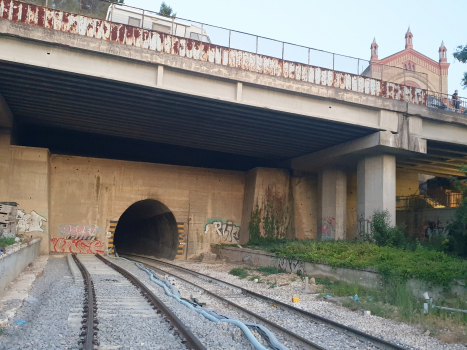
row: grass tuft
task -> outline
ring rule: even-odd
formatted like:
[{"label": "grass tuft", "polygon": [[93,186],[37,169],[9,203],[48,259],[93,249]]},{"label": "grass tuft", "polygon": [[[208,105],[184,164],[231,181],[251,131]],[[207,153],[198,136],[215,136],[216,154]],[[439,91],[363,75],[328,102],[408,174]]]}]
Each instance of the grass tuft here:
[{"label": "grass tuft", "polygon": [[239,277],[240,279],[244,279],[244,278],[248,277],[248,273],[246,269],[244,268],[234,268],[228,273],[230,274]]}]

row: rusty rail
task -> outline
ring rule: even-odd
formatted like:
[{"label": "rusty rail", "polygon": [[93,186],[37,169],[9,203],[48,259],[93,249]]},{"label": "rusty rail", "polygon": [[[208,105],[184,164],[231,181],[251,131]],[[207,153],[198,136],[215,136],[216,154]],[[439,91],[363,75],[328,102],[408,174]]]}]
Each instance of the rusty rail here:
[{"label": "rusty rail", "polygon": [[151,269],[154,269],[163,273],[171,275],[191,285],[192,285],[217,299],[218,299],[234,308],[238,310],[242,313],[255,318],[260,321],[269,328],[288,335],[292,340],[300,344],[304,345],[308,348],[316,350],[325,350],[325,348],[294,333],[290,330],[283,327],[278,324],[271,321],[231,301],[206,289],[187,280],[177,275],[172,274],[169,272],[159,269],[156,267],[148,264],[141,261],[137,261]]},{"label": "rusty rail", "polygon": [[[343,332],[355,337],[363,341],[372,343],[380,349],[393,350],[404,350],[405,348],[393,343],[352,328],[318,315],[295,307],[280,301],[260,294],[219,279],[206,275],[197,272],[183,267],[172,264],[153,258],[144,257],[136,255],[129,255],[125,254],[126,258],[136,257],[145,259],[171,267],[193,275],[197,277],[201,276],[205,278],[210,279],[219,283],[241,290],[243,294],[259,298],[280,306],[288,310],[306,317],[318,323],[323,324],[340,332]],[[135,260],[134,261],[142,262],[143,261]]]},{"label": "rusty rail", "polygon": [[143,296],[163,314],[180,333],[185,340],[185,344],[188,349],[199,350],[206,350],[206,349],[199,340],[183,323],[150,289],[133,275],[124,269],[98,254],[95,254],[96,257],[128,279],[131,283],[141,290]]},{"label": "rusty rail", "polygon": [[85,298],[83,310],[83,324],[81,336],[83,337],[83,350],[93,350],[95,345],[94,332],[94,326],[96,322],[94,313],[97,307],[96,300],[93,283],[91,277],[89,273],[82,263],[80,262],[75,253],[73,253],[72,257],[80,270],[83,277],[84,282],[85,294]]},{"label": "rusty rail", "polygon": [[[319,67],[304,63],[300,63],[284,59],[284,54],[280,58],[259,54],[257,49],[253,52],[231,48],[229,35],[229,46],[215,45],[210,43],[147,29],[95,18],[13,0],[0,0],[0,18],[11,21],[84,36],[106,41],[137,47],[155,52],[174,55],[215,64],[298,81],[342,89],[385,98],[426,106],[428,93],[426,89],[422,89],[366,76],[360,75],[360,58],[357,74],[347,73],[335,70],[335,54],[332,54],[332,69]],[[370,70],[378,63],[370,62]],[[284,53],[284,46],[290,44],[282,42],[282,52]],[[401,69],[395,66],[390,69]]]}]

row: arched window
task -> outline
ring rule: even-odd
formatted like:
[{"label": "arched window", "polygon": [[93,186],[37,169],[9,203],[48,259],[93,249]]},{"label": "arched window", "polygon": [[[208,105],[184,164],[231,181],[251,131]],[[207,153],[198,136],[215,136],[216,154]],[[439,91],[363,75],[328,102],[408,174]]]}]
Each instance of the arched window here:
[{"label": "arched window", "polygon": [[411,70],[412,68],[411,67],[411,63],[408,64],[408,69]]},{"label": "arched window", "polygon": [[413,63],[412,68],[412,70],[415,71],[415,65]]},{"label": "arched window", "polygon": [[405,63],[404,65],[404,69],[406,70],[407,69],[407,65]]}]

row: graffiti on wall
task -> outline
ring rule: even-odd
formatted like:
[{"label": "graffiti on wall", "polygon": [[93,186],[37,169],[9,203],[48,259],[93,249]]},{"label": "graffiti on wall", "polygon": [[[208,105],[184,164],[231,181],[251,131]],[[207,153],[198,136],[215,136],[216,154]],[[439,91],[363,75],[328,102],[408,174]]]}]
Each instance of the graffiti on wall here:
[{"label": "graffiti on wall", "polygon": [[226,221],[219,219],[211,219],[206,223],[205,228],[205,234],[212,234],[217,235],[224,238],[224,242],[228,242],[237,243],[240,237],[240,225],[235,224],[233,221]]},{"label": "graffiti on wall", "polygon": [[27,214],[24,210],[18,210],[16,218],[17,220],[17,232],[19,233],[42,232],[44,232],[45,227],[42,223],[47,222],[47,219],[36,212],[34,210]]},{"label": "graffiti on wall", "polygon": [[63,238],[52,238],[51,241],[53,248],[54,252],[67,252],[74,253],[103,254],[105,247],[103,242],[96,240],[67,239]]},{"label": "graffiti on wall", "polygon": [[439,236],[446,237],[449,233],[448,227],[449,223],[449,221],[443,222],[439,220],[435,221],[431,221],[427,220],[422,224],[424,238],[425,238],[430,241],[431,241],[432,237]]},{"label": "graffiti on wall", "polygon": [[298,274],[304,274],[305,271],[303,261],[294,259],[286,258],[279,258],[277,262],[277,268],[286,272],[290,272]]},{"label": "graffiti on wall", "polygon": [[326,217],[321,223],[321,239],[324,240],[328,240],[333,239],[334,235],[334,229],[336,222],[335,218],[331,217]]},{"label": "graffiti on wall", "polygon": [[96,225],[69,224],[57,225],[61,236],[66,236],[63,238],[68,239],[92,240],[96,240],[96,233],[104,233],[104,230]]}]

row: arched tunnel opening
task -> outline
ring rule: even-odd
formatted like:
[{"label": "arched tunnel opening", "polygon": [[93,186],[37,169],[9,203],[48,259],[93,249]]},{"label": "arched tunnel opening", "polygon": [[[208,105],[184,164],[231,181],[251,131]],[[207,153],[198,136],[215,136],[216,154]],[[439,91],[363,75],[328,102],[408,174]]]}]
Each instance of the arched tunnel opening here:
[{"label": "arched tunnel opening", "polygon": [[178,243],[178,232],[176,220],[172,212],[162,203],[156,200],[151,199],[147,199],[133,203],[121,216],[116,227],[114,237],[114,245],[118,254],[131,254],[155,257],[160,258],[174,259],[177,251]]}]

